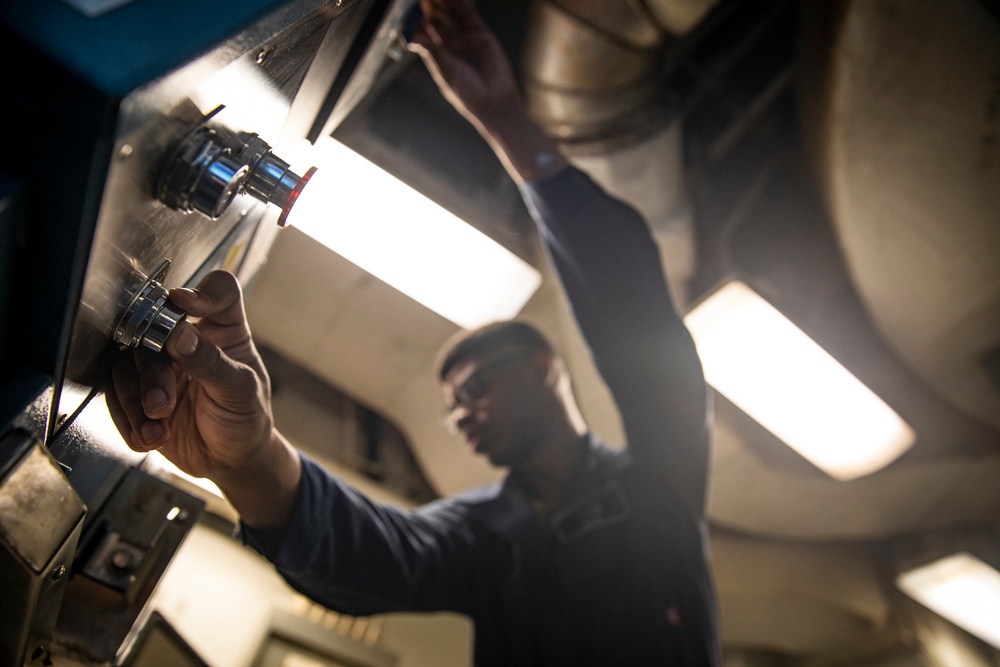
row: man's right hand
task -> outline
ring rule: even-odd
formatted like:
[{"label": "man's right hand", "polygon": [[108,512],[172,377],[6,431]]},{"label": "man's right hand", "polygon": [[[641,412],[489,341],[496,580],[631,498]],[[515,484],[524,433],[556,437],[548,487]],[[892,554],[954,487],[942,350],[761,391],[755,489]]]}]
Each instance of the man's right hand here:
[{"label": "man's right hand", "polygon": [[421,26],[411,41],[411,47],[421,55],[442,93],[451,104],[471,122],[475,124],[496,113],[502,113],[502,108],[519,97],[516,77],[499,41],[467,0],[419,0],[424,19]]},{"label": "man's right hand", "polygon": [[113,389],[106,396],[110,413],[127,444],[136,451],[159,450],[185,473],[213,480],[227,496],[247,524],[258,526],[276,525],[286,518],[297,488],[300,471],[298,455],[274,429],[270,405],[270,381],[252,340],[244,312],[241,289],[234,275],[219,271],[208,274],[195,290],[177,289],[170,291],[171,302],[188,313],[190,320],[180,323],[168,339],[162,355],[143,350],[122,352],[112,369]]},{"label": "man's right hand", "polygon": [[513,178],[520,181],[531,181],[547,177],[561,170],[566,163],[557,146],[531,119],[521,97],[514,70],[498,39],[472,6],[470,0],[419,0],[424,15],[423,22],[411,42],[411,48],[421,56],[443,95],[477,130],[490,145]]}]

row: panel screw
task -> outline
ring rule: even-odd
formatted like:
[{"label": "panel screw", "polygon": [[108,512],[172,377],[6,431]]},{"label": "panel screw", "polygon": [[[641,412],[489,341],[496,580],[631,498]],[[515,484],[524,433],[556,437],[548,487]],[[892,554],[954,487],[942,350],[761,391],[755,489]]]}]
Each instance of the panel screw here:
[{"label": "panel screw", "polygon": [[119,549],[112,553],[108,562],[109,568],[121,572],[127,572],[134,565],[132,556],[127,550]]}]

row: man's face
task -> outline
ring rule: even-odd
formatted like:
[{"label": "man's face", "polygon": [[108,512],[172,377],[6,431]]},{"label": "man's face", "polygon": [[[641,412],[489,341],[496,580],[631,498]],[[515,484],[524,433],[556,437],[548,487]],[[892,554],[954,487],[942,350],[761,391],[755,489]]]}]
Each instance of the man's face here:
[{"label": "man's face", "polygon": [[548,404],[544,397],[544,372],[539,370],[539,358],[508,352],[460,361],[450,369],[443,382],[446,406],[445,423],[452,433],[461,434],[476,453],[485,456],[494,466],[515,466],[529,461],[541,441],[546,419],[543,406]]}]

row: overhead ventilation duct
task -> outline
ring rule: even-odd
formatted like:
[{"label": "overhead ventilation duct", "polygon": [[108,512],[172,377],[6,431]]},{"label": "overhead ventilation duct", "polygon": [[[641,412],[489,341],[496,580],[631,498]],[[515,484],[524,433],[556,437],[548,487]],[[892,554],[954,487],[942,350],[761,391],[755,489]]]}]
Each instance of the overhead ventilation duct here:
[{"label": "overhead ventilation duct", "polygon": [[660,102],[656,74],[664,38],[662,30],[647,17],[636,12],[633,5],[616,0],[596,3],[539,1],[531,5],[524,56],[525,82],[531,111],[549,133],[570,148],[600,151],[610,145],[628,143],[666,123],[666,115]]},{"label": "overhead ventilation duct", "polygon": [[572,153],[604,153],[641,140],[666,125],[670,118],[664,103],[660,75],[664,46],[671,34],[681,35],[695,26],[714,4],[714,0],[633,2],[622,0],[587,1],[583,0],[536,0],[530,6],[523,60],[526,89],[531,112],[542,125]]},{"label": "overhead ventilation duct", "polygon": [[805,107],[805,124],[850,273],[874,323],[903,360],[939,395],[966,414],[1000,428],[1000,247],[1000,24],[984,2],[969,0],[945,3],[895,0],[875,3],[859,1],[836,3],[832,15],[815,16],[811,23],[829,32],[806,41],[818,65],[807,80],[815,84]]},{"label": "overhead ventilation duct", "polygon": [[682,146],[679,123],[675,122],[665,98],[662,77],[664,50],[671,37],[683,35],[700,22],[717,0],[650,0],[642,3],[623,0],[534,0],[530,6],[522,60],[523,78],[530,111],[548,134],[556,139],[573,162],[588,173],[608,191],[634,205],[649,222],[660,243],[676,301],[687,301],[683,290],[693,269],[693,248],[690,205],[683,186]]}]

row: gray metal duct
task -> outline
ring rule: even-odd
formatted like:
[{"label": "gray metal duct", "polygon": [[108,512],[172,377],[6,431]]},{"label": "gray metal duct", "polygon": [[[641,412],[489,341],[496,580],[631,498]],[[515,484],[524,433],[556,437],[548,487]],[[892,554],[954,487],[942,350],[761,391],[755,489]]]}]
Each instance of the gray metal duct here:
[{"label": "gray metal duct", "polygon": [[533,0],[530,6],[522,58],[522,74],[530,112],[549,134],[560,142],[570,159],[609,191],[634,205],[646,217],[659,240],[676,302],[686,302],[685,287],[693,269],[693,236],[691,230],[691,205],[685,193],[679,123],[672,122],[662,95],[661,71],[664,46],[671,34],[680,35],[695,27],[717,0],[648,0],[644,3],[626,0]]},{"label": "gray metal duct", "polygon": [[966,414],[996,428],[1000,426],[1000,215],[1000,25],[982,3],[969,0],[942,4],[928,0],[886,2],[843,2],[837,21],[827,23],[832,39],[827,61],[811,79],[819,85],[805,119],[830,208],[852,277],[874,322],[899,355],[939,395]]},{"label": "gray metal duct", "polygon": [[669,121],[660,99],[662,90],[660,76],[662,48],[670,33],[679,35],[693,27],[715,3],[711,0],[633,2],[626,0],[535,0],[530,4],[523,58],[523,72],[530,109],[535,118],[572,153],[602,153],[640,140],[664,126]]},{"label": "gray metal duct", "polygon": [[658,99],[659,87],[656,75],[664,34],[660,28],[628,3],[618,0],[590,3],[571,0],[564,2],[537,0],[530,7],[523,62],[526,91],[531,112],[547,131],[572,151],[603,152],[605,146],[631,142],[665,124],[666,119]]}]

